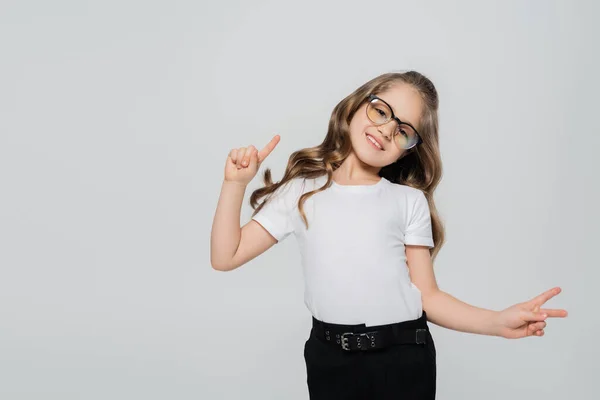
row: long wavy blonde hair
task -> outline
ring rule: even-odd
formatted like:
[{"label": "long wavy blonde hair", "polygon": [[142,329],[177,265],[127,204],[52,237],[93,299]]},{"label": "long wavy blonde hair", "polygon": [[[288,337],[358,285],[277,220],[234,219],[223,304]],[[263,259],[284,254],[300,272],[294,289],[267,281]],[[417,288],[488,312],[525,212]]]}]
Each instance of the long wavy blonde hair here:
[{"label": "long wavy blonde hair", "polygon": [[298,209],[308,230],[308,221],[304,212],[303,204],[311,196],[332,186],[332,174],[342,163],[352,151],[349,133],[349,125],[355,113],[368,99],[369,94],[377,94],[385,91],[399,83],[411,84],[420,93],[424,106],[418,127],[423,143],[404,152],[400,159],[380,170],[379,175],[392,182],[420,189],[426,196],[431,214],[434,247],[429,251],[434,261],[444,242],[445,235],[443,223],[440,218],[433,199],[435,190],[442,176],[442,166],[439,148],[438,125],[438,96],[434,84],[425,76],[415,71],[385,73],[365,83],[337,104],[331,115],[326,137],[320,145],[295,151],[290,156],[283,178],[277,183],[272,182],[270,168],[265,169],[263,178],[265,186],[256,190],[251,194],[250,203],[254,210],[252,217],[261,209],[269,198],[258,205],[260,199],[271,194],[291,180],[297,177],[314,178],[327,174],[328,178],[324,186],[315,190],[305,193],[299,198]]}]

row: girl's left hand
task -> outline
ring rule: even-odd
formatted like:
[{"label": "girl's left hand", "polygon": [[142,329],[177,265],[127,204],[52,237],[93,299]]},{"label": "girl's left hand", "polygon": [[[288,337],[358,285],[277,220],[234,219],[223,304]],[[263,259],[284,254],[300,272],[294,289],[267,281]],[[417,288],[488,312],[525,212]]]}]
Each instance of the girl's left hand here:
[{"label": "girl's left hand", "polygon": [[496,321],[498,328],[498,336],[510,339],[514,339],[532,336],[543,336],[546,325],[545,321],[547,317],[567,317],[567,310],[559,309],[553,309],[539,308],[550,299],[561,292],[561,287],[556,287],[545,292],[526,302],[516,304],[498,313]]}]

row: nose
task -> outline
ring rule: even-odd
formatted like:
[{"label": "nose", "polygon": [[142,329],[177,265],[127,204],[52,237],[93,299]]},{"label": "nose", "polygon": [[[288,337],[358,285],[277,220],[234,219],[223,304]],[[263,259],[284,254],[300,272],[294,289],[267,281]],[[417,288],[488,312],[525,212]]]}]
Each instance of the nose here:
[{"label": "nose", "polygon": [[394,122],[393,121],[389,121],[388,123],[378,126],[377,129],[387,140],[390,140],[394,128],[394,124],[389,122]]}]

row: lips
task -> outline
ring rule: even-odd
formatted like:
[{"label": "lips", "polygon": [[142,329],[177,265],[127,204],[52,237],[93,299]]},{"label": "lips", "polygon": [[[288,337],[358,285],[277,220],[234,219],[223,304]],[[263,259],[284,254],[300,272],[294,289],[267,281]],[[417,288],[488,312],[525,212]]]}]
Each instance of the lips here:
[{"label": "lips", "polygon": [[381,147],[380,151],[381,150],[384,150],[382,142],[376,137],[367,133],[364,134],[367,136],[367,140],[369,140],[369,137],[376,141]]}]

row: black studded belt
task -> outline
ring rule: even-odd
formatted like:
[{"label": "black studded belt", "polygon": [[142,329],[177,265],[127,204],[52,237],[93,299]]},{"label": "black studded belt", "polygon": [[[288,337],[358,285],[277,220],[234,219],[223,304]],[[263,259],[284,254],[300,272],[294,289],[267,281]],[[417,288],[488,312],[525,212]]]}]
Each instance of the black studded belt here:
[{"label": "black studded belt", "polygon": [[429,335],[426,314],[423,310],[423,314],[419,319],[384,325],[372,326],[368,327],[364,324],[354,325],[347,325],[327,323],[312,317],[313,323],[312,329],[315,336],[319,339],[338,346],[345,351],[365,351],[385,348],[395,344],[425,344]]}]

